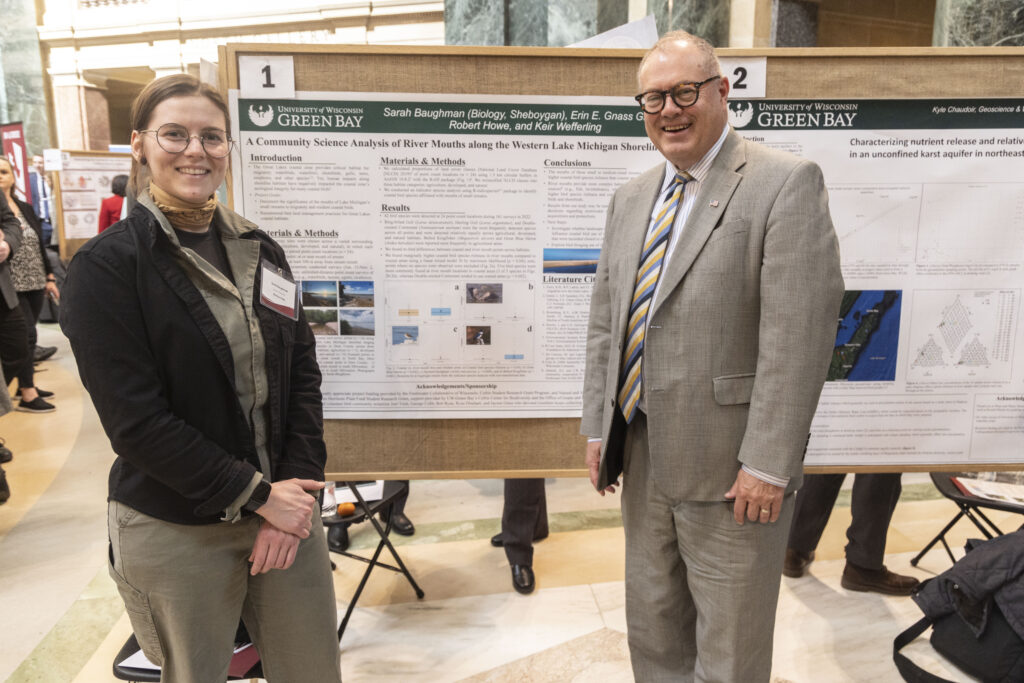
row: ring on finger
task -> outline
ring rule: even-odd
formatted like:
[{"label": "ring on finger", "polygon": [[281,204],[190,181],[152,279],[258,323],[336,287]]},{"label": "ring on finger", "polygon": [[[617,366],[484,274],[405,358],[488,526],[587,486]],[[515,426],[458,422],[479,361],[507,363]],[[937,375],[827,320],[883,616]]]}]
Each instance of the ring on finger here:
[{"label": "ring on finger", "polygon": [[759,509],[761,514],[770,515],[771,510],[768,508],[763,507]]}]

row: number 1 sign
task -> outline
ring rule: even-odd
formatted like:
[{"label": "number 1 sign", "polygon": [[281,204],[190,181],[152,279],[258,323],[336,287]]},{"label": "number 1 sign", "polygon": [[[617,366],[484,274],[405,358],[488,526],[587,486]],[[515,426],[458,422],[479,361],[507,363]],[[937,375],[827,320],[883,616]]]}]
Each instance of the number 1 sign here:
[{"label": "number 1 sign", "polygon": [[261,98],[286,99],[295,97],[293,57],[289,55],[281,56],[238,56],[240,94],[241,98]]}]

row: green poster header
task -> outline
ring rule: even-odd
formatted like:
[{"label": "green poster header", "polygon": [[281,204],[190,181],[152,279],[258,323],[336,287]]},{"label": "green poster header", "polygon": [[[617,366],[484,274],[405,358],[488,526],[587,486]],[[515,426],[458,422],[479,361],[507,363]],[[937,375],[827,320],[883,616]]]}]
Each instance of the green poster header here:
[{"label": "green poster header", "polygon": [[745,131],[766,130],[940,130],[963,129],[1024,128],[1024,99],[922,99],[918,100],[729,100],[729,123],[736,129]]},{"label": "green poster header", "polygon": [[[476,103],[456,102],[297,100],[267,100],[241,99],[238,107],[241,132],[386,133],[396,134],[529,135],[645,138],[643,116],[638,107],[593,104]],[[904,129],[933,130],[1007,128],[1024,128],[1024,99],[839,100],[730,100],[729,123],[738,130],[897,130]]]},{"label": "green poster header", "polygon": [[262,100],[240,99],[238,111],[240,130],[244,132],[392,133],[405,134],[555,135],[562,136],[620,137],[645,137],[642,114],[637,106],[440,102],[280,100]]}]

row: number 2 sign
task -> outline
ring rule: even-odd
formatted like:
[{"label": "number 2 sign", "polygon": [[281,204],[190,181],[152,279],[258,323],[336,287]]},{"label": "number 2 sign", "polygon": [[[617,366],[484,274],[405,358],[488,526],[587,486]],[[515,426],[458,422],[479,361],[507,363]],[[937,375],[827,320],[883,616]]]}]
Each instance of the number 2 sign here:
[{"label": "number 2 sign", "polygon": [[738,58],[720,57],[722,75],[728,78],[730,83],[730,98],[739,99],[747,99],[764,98],[766,94],[766,58]]}]

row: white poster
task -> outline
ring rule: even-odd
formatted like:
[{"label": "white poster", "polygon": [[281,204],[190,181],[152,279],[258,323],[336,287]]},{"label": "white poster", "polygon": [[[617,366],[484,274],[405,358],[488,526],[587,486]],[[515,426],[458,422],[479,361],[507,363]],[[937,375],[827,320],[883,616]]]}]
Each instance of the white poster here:
[{"label": "white poster", "polygon": [[[318,343],[327,418],[464,417],[578,417],[589,296],[608,200],[616,187],[662,160],[645,136],[638,108],[627,98],[568,98],[299,92],[294,100],[232,100],[236,115],[235,207],[277,238],[287,251]],[[1024,254],[1024,183],[1018,170],[1024,153],[1024,121],[1019,100],[794,101],[740,100],[730,102],[730,121],[743,136],[817,161],[825,172],[848,292],[840,313],[833,363],[813,427],[806,464],[879,465],[1024,461],[1024,342],[1020,333]]]},{"label": "white poster", "polygon": [[730,121],[745,136],[818,162],[828,185],[831,212],[839,239],[847,292],[842,305],[832,365],[814,422],[806,462],[815,465],[1024,462],[1024,340],[1021,321],[1021,297],[1024,281],[1024,117],[1021,100],[910,100],[902,101],[755,101],[730,103]]},{"label": "white poster", "polygon": [[120,174],[128,175],[132,158],[128,155],[95,156],[83,154],[71,154],[64,152],[62,156],[62,169],[59,173],[60,197],[65,239],[85,239],[93,237],[98,233],[98,219],[101,202],[105,198],[112,195],[111,184],[114,177]]},{"label": "white poster", "polygon": [[238,114],[235,199],[239,211],[273,235],[286,249],[295,277],[300,280],[302,302],[317,339],[327,418],[449,417],[578,417],[589,297],[602,238],[607,200],[617,186],[658,162],[659,156],[644,136],[638,107],[627,98],[538,98],[298,93],[298,100],[235,100]]}]

